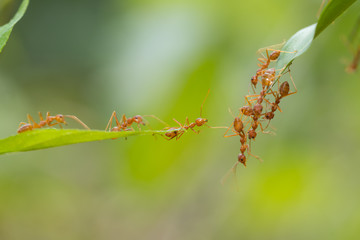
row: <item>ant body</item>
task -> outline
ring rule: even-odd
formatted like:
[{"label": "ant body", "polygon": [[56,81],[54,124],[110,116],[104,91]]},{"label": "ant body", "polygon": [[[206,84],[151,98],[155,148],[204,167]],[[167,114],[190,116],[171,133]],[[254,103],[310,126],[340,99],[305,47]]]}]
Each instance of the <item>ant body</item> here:
[{"label": "ant body", "polygon": [[280,102],[283,98],[297,93],[297,88],[289,71],[290,78],[292,82],[295,89],[295,91],[294,92],[290,92],[290,86],[288,82],[289,81],[284,81],[279,87],[278,91],[271,93],[274,95],[275,99],[274,103],[271,103],[271,111],[265,113],[265,119],[269,120],[268,126],[270,122],[274,117],[275,116],[274,112],[278,109],[281,111],[279,107]]},{"label": "ant body", "polygon": [[167,127],[166,130],[172,130],[174,131],[169,131],[165,133],[166,139],[169,140],[170,140],[176,137],[176,141],[177,140],[181,137],[183,133],[189,129],[190,129],[196,133],[197,135],[201,131],[197,130],[199,131],[194,130],[195,126],[200,127],[204,125],[205,125],[210,128],[221,128],[219,127],[211,127],[205,124],[208,122],[208,119],[204,118],[202,118],[202,112],[203,106],[209,94],[210,90],[209,89],[201,106],[200,111],[200,118],[196,118],[195,122],[190,123],[188,117],[186,117],[185,124],[181,124],[180,122],[175,119],[172,119],[181,127],[177,128],[172,127],[172,128]]},{"label": "ant body", "polygon": [[[71,115],[66,115],[58,114],[55,116],[50,116],[50,112],[47,112],[45,120],[43,117],[41,113],[42,112],[39,112],[40,122],[36,123],[29,113],[28,115],[27,113],[28,123],[22,122],[21,122],[17,131],[19,133],[30,131],[37,128],[41,128],[46,126],[50,126],[50,127],[58,124],[62,129],[62,124],[67,124],[65,121],[65,117],[70,118],[71,118],[77,121],[85,128],[89,130],[90,128],[79,119],[75,116]],[[54,123],[52,122],[57,121]]]},{"label": "ant body", "polygon": [[[118,119],[115,111],[113,111],[106,128],[105,130],[106,132],[109,128],[109,131],[119,132],[120,131],[130,131],[134,129],[130,126],[134,123],[138,123],[137,124],[139,128],[139,124],[144,125],[146,125],[142,116],[138,115],[133,116],[135,117],[130,118],[126,118],[125,114],[122,116],[121,121],[121,123]],[[111,129],[112,123],[112,122],[115,117],[116,125],[116,126],[112,128]]]}]

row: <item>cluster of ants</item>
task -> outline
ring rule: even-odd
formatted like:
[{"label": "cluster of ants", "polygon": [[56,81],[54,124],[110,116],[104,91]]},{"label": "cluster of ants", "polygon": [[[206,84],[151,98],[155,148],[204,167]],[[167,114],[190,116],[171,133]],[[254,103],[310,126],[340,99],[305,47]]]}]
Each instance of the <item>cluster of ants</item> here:
[{"label": "cluster of ants", "polygon": [[[251,153],[251,141],[257,138],[259,130],[263,133],[273,133],[270,131],[265,131],[269,126],[270,122],[274,117],[277,110],[281,111],[279,105],[282,99],[293,94],[297,93],[297,89],[290,73],[290,69],[287,67],[285,72],[285,68],[277,70],[269,67],[271,63],[279,58],[281,52],[288,53],[294,53],[267,48],[266,51],[266,56],[257,59],[261,63],[257,63],[259,68],[256,72],[255,75],[251,77],[250,85],[254,94],[245,95],[245,106],[242,106],[239,110],[239,115],[235,117],[232,124],[225,133],[224,137],[239,136],[241,145],[238,160],[231,169],[234,173],[239,162],[246,167],[247,158],[246,154],[262,161],[259,157]],[[287,80],[280,83],[280,77],[284,76],[288,72],[295,90],[296,91],[290,92],[290,86]],[[256,91],[258,83],[262,83],[258,94]],[[230,135],[226,135],[230,129],[234,134]],[[267,121],[267,124],[264,128],[262,122]],[[277,81],[277,89],[275,90],[276,83]],[[271,55],[268,51],[272,51]],[[260,130],[258,128],[260,125]],[[249,144],[247,143],[249,139]]]},{"label": "cluster of ants", "polygon": [[[212,127],[207,125],[208,119],[202,117],[202,109],[208,95],[209,90],[200,108],[200,117],[190,123],[187,116],[184,125],[175,119],[172,119],[180,126],[176,127],[171,127],[160,119],[153,115],[137,115],[128,119],[125,115],[119,120],[114,110],[104,131],[114,132],[125,131],[134,131],[133,124],[137,124],[138,131],[141,131],[140,125],[148,125],[144,117],[151,117],[161,122],[166,125],[164,134],[161,134],[165,139],[170,140],[175,138],[177,140],[189,129],[198,134],[201,131],[193,129],[204,125],[210,128],[227,128],[224,137],[228,137],[239,136],[241,145],[237,161],[231,170],[235,171],[237,164],[241,163],[246,167],[247,158],[251,156],[262,161],[259,157],[251,153],[251,141],[256,139],[260,130],[263,133],[272,133],[269,131],[265,131],[269,126],[270,122],[274,117],[277,110],[281,111],[279,105],[282,99],[293,94],[297,93],[297,89],[290,73],[290,68],[277,69],[269,67],[271,63],[279,58],[281,52],[286,53],[294,53],[266,48],[266,56],[257,59],[259,68],[251,79],[250,83],[253,93],[245,96],[245,105],[239,109],[239,115],[235,117],[232,123],[229,127]],[[17,132],[21,133],[39,128],[58,125],[62,128],[62,124],[66,124],[65,118],[72,118],[81,124],[86,129],[90,128],[75,116],[59,114],[51,117],[48,111],[45,120],[39,112],[40,122],[36,123],[32,117],[28,114],[28,123],[21,122]],[[284,76],[288,72],[295,90],[296,91],[290,92],[290,86],[287,80],[280,83],[280,77]],[[258,83],[261,85],[259,93],[256,92]],[[226,135],[230,130],[234,133],[231,135]],[[263,126],[264,121],[267,121],[267,126]],[[114,119],[116,125],[112,127]],[[272,51],[271,55],[268,51]],[[259,50],[260,54],[263,51]],[[277,90],[276,86],[277,81]]]}]

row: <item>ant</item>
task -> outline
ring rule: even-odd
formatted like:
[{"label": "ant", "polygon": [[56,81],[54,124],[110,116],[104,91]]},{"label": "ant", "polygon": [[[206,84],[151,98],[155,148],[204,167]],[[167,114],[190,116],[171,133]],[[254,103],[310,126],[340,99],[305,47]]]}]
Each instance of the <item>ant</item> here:
[{"label": "ant", "polygon": [[[124,131],[130,131],[135,130],[130,126],[134,123],[136,123],[138,126],[139,130],[141,130],[139,126],[140,124],[142,125],[146,125],[144,117],[151,117],[156,119],[161,122],[164,123],[164,122],[155,116],[153,115],[143,115],[145,116],[143,117],[139,115],[135,115],[134,117],[130,118],[126,118],[125,114],[124,113],[122,117],[120,122],[118,119],[116,113],[116,111],[113,111],[106,128],[105,130],[106,132],[109,128],[109,131],[115,132]],[[116,126],[112,128],[112,122],[115,117],[116,125]]]},{"label": "ant", "polygon": [[[247,149],[248,154],[260,160],[262,160],[257,156],[253,155],[250,150],[250,148],[248,144],[246,144],[246,135],[244,131],[244,130],[249,123],[249,120],[244,126],[244,123],[240,117],[239,116],[235,117],[233,116],[234,118],[234,120],[231,127],[228,127],[228,128],[224,135],[224,137],[227,137],[240,136],[241,148],[240,147],[241,154],[239,154],[238,159],[238,161],[242,163],[245,167],[246,165],[246,157],[244,154],[244,153]],[[236,134],[229,135],[226,135],[226,134],[229,130],[232,127],[232,131]],[[231,111],[229,108],[231,114],[233,115]]]},{"label": "ant", "polygon": [[[262,48],[257,51],[257,53],[262,55],[262,57],[257,59],[259,61],[258,65],[260,68],[261,69],[267,69],[271,62],[277,60],[282,52],[287,53],[294,53],[297,51],[291,52],[281,50],[273,49],[279,47],[281,48],[284,45],[286,41],[281,42],[283,43],[273,45],[271,46]],[[265,50],[266,52],[266,57],[261,53]],[[270,54],[269,55],[269,51],[274,51]]]},{"label": "ant", "polygon": [[[143,117],[139,115],[135,115],[134,117],[130,118],[126,118],[125,114],[122,116],[121,121],[121,123],[118,119],[115,111],[113,111],[106,128],[105,130],[106,132],[109,128],[109,131],[116,131],[114,132],[123,131],[127,131],[132,130],[134,129],[130,128],[133,123],[137,123],[139,128],[139,124],[144,125],[145,125]],[[112,128],[111,129],[113,118],[115,118],[116,124],[116,126]]]},{"label": "ant", "polygon": [[[236,162],[233,166],[223,178],[221,181],[222,183],[223,184],[230,173],[233,172],[235,177],[236,177],[236,173],[237,165],[240,163],[244,165],[244,167],[246,167],[247,157],[246,159],[245,153],[247,150],[248,155],[252,156],[257,159],[261,161],[262,161],[261,158],[251,153],[251,147],[246,143],[247,139],[246,134],[244,131],[244,129],[247,125],[250,122],[248,121],[245,126],[243,122],[239,116],[235,117],[234,116],[234,120],[232,124],[225,133],[224,136],[225,137],[240,136],[240,144],[241,142],[240,152],[238,156],[238,160]],[[229,130],[232,126],[232,131],[236,134],[230,135],[226,135],[226,134]],[[244,111],[240,111],[241,113]],[[247,108],[242,108],[245,109]],[[232,115],[231,111],[230,112]]]},{"label": "ant", "polygon": [[[271,62],[277,60],[279,57],[281,52],[288,53],[295,53],[296,51],[291,52],[273,49],[271,48],[262,48],[257,51],[259,54],[260,52],[262,56],[263,57],[257,59],[261,63],[258,63],[259,68],[256,73],[251,79],[251,85],[253,89],[254,93],[258,82],[260,75],[263,79],[264,75],[265,74],[266,74],[268,70],[264,70],[268,68]],[[265,49],[266,53],[266,58],[261,52]],[[283,42],[283,43],[275,45],[272,46],[281,46],[286,42]],[[269,51],[274,51],[270,54],[269,56]]]},{"label": "ant", "polygon": [[202,118],[202,112],[203,106],[210,92],[210,89],[209,89],[202,103],[200,110],[200,118],[196,118],[195,122],[190,123],[188,118],[187,116],[185,122],[186,123],[182,124],[180,122],[175,119],[172,119],[181,127],[177,128],[172,127],[172,128],[167,127],[166,130],[172,130],[174,131],[169,131],[165,133],[166,139],[170,140],[176,137],[177,141],[183,134],[185,132],[189,129],[193,130],[196,134],[200,134],[200,130],[196,131],[195,129],[194,131],[195,126],[200,127],[204,125],[205,125],[210,128],[224,128],[222,127],[211,127],[207,125],[208,119],[204,118]]},{"label": "ant", "polygon": [[[27,115],[28,123],[22,122],[21,122],[17,131],[19,133],[30,131],[37,128],[41,128],[47,126],[53,126],[59,124],[60,128],[62,128],[62,124],[67,124],[65,121],[65,117],[70,118],[71,118],[77,121],[85,128],[89,130],[90,130],[90,128],[74,115],[66,115],[58,114],[55,116],[50,116],[50,112],[47,112],[45,120],[43,117],[41,113],[42,112],[39,112],[40,122],[36,123],[29,113]],[[57,121],[54,124],[53,121]]]},{"label": "ant", "polygon": [[266,113],[264,118],[268,120],[269,120],[268,126],[270,122],[274,117],[274,112],[278,109],[281,111],[279,107],[280,102],[283,98],[297,93],[297,91],[298,91],[291,75],[290,70],[289,71],[289,75],[295,89],[295,91],[294,92],[290,92],[290,86],[288,82],[289,81],[284,81],[279,87],[278,91],[274,92],[272,91],[273,96],[274,94],[275,99],[274,103],[271,103],[271,111]]}]

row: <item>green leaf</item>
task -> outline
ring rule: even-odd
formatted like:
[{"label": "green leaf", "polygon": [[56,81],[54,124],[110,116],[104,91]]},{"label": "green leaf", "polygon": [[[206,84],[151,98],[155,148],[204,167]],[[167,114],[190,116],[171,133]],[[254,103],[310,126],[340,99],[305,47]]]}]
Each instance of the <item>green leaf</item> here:
[{"label": "green leaf", "polygon": [[281,69],[286,66],[289,66],[295,58],[303,54],[310,46],[313,40],[316,27],[317,24],[313,24],[296,32],[286,43],[282,49],[282,51],[286,51],[281,53],[276,64],[276,69]]},{"label": "green leaf", "polygon": [[0,53],[5,45],[6,45],[7,40],[8,40],[12,30],[14,26],[23,16],[26,10],[29,3],[29,0],[23,0],[23,1],[14,17],[10,20],[10,22],[0,27]]},{"label": "green leaf", "polygon": [[19,134],[0,140],[0,154],[15,152],[36,150],[41,149],[72,144],[86,142],[103,140],[110,139],[139,135],[147,135],[162,134],[166,132],[165,130],[161,131],[130,131],[112,132],[108,132],[97,130],[79,130],[75,129],[71,130],[57,129],[38,129],[30,131]]},{"label": "green leaf", "polygon": [[357,0],[331,0],[326,6],[322,12],[318,21],[314,37],[315,38],[327,27],[339,16],[349,7]]}]

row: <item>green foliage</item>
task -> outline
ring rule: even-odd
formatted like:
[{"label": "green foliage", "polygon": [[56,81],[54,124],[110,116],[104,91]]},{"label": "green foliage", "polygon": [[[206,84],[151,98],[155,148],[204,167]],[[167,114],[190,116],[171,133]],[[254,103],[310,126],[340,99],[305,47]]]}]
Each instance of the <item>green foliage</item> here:
[{"label": "green foliage", "polygon": [[6,45],[7,40],[8,40],[12,30],[14,26],[23,16],[26,10],[29,3],[29,0],[23,0],[23,1],[14,17],[10,20],[10,22],[0,27],[0,53],[5,45]]},{"label": "green foliage", "polygon": [[313,24],[296,32],[286,43],[282,49],[282,51],[286,51],[287,52],[282,52],[276,64],[276,69],[281,69],[285,66],[287,66],[297,57],[303,54],[310,46],[313,40],[316,27],[317,24]]},{"label": "green foliage", "polygon": [[313,40],[327,27],[349,7],[357,0],[331,0],[326,6],[322,12],[318,21],[318,22],[302,29],[295,33],[286,43],[282,49],[282,52],[276,64],[276,69],[281,69],[290,65],[295,58],[303,54],[310,46]]},{"label": "green foliage", "polygon": [[[22,151],[27,151],[53,147],[84,142],[94,141],[138,135],[145,135],[162,134],[167,131],[133,131],[109,132],[94,130],[73,130],[51,129],[40,129],[23,133],[0,140],[0,154]],[[283,50],[276,64],[276,69],[280,69],[291,64],[294,59],[304,53],[310,46],[314,38],[320,34],[324,29],[347,9],[356,0],[332,0],[325,8],[322,13],[318,22],[300,30],[293,35],[287,42],[282,49]],[[17,13],[9,23],[0,28],[0,52],[6,43],[13,27],[21,18],[24,14],[29,2],[28,0],[24,0],[21,5]]]},{"label": "green foliage", "polygon": [[96,130],[82,130],[74,129],[70,130],[60,129],[39,129],[30,131],[19,134],[0,140],[0,154],[12,152],[26,151],[35,150],[78,143],[111,139],[122,137],[126,137],[138,135],[148,135],[161,134],[167,131],[130,131],[112,132],[108,132]]},{"label": "green foliage", "polygon": [[315,32],[314,39],[339,16],[357,0],[332,0],[327,4],[325,8],[322,12],[318,21],[318,23]]}]

